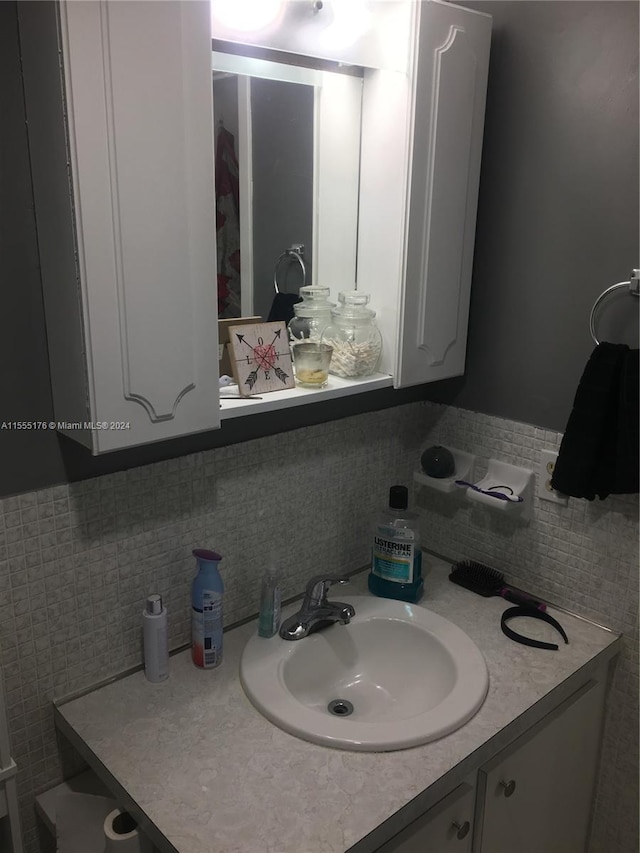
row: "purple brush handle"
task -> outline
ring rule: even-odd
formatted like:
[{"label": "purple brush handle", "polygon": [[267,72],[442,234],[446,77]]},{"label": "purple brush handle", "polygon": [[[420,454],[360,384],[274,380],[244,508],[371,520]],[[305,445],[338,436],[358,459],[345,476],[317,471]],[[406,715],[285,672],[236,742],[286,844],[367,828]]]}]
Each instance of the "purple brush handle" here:
[{"label": "purple brush handle", "polygon": [[508,601],[521,606],[530,607],[545,612],[547,608],[545,604],[541,603],[530,597],[512,590],[507,587],[500,588],[499,594]]}]

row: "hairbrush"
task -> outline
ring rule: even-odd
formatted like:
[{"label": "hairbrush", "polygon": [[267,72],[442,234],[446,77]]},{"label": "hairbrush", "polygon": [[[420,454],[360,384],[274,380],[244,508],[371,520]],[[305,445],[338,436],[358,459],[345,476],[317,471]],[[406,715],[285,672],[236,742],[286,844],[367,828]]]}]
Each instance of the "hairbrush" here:
[{"label": "hairbrush", "polygon": [[504,576],[501,572],[474,561],[469,561],[453,564],[449,580],[475,593],[485,597],[498,596],[518,605],[546,612],[546,605],[524,594],[512,589],[505,585]]}]

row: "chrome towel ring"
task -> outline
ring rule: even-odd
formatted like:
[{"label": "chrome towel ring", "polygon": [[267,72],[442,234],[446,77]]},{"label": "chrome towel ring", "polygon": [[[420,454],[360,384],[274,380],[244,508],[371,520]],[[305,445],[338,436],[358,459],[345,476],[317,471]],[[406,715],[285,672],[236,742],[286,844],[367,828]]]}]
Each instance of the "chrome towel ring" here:
[{"label": "chrome towel ring", "polygon": [[274,289],[276,294],[280,293],[277,279],[279,268],[283,260],[288,259],[292,259],[298,262],[302,270],[302,286],[306,285],[306,269],[304,261],[304,244],[292,244],[292,246],[284,251],[278,258],[275,265],[273,279]]},{"label": "chrome towel ring", "polygon": [[640,269],[633,269],[632,273],[629,281],[621,282],[612,285],[602,292],[595,302],[590,312],[589,324],[591,336],[597,346],[600,342],[596,334],[595,322],[597,309],[604,299],[612,293],[622,288],[626,288],[631,296],[640,297]]}]

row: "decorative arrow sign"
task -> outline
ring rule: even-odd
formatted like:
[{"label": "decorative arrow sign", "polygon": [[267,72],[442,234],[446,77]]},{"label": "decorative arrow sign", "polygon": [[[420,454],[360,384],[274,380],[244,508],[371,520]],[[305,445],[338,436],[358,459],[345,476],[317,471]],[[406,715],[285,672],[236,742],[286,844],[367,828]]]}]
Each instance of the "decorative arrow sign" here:
[{"label": "decorative arrow sign", "polygon": [[238,385],[239,393],[244,396],[261,394],[295,387],[291,355],[285,323],[279,322],[229,326],[229,335],[233,373]]}]

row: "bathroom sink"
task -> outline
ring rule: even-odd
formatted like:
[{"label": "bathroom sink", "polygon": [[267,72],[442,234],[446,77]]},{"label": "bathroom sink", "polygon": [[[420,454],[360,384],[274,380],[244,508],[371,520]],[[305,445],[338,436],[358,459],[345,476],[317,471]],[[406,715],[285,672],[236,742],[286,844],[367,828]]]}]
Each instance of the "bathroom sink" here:
[{"label": "bathroom sink", "polygon": [[411,747],[442,737],[463,725],[479,710],[486,696],[489,681],[485,660],[474,642],[455,624],[421,606],[369,596],[341,596],[341,600],[355,607],[356,615],[348,625],[335,624],[300,640],[288,641],[276,636],[267,640],[255,635],[246,644],[240,662],[240,679],[247,697],[266,718],[283,729],[306,740],[336,748],[364,751],[387,751]]}]

